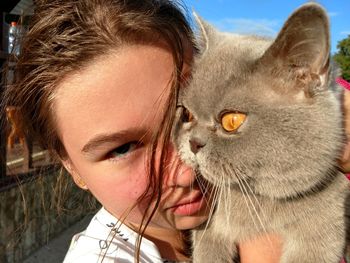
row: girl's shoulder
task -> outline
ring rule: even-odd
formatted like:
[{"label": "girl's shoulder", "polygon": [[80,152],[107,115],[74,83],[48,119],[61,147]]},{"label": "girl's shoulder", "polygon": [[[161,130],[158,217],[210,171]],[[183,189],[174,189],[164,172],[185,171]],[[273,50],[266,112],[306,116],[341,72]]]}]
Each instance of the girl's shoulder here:
[{"label": "girl's shoulder", "polygon": [[[125,225],[103,208],[102,207],[92,219],[86,230],[73,236],[70,246],[65,258],[64,263],[79,262],[134,262],[134,257],[136,249],[136,245],[137,233]],[[154,244],[154,243],[144,238],[142,240],[140,255],[140,262],[164,262],[161,258],[158,248]]]}]

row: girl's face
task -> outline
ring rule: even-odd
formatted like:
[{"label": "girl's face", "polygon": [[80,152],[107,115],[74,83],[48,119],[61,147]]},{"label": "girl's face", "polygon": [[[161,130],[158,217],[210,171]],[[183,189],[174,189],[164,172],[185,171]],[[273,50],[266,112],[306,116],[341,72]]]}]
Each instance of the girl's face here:
[{"label": "girl's face", "polygon": [[[158,125],[161,119],[165,105],[165,101],[171,85],[171,77],[173,69],[173,62],[171,54],[167,49],[153,45],[134,45],[114,51],[94,61],[87,67],[63,80],[59,86],[55,95],[54,106],[59,133],[69,157],[63,163],[70,172],[78,185],[89,190],[103,205],[113,215],[121,219],[138,198],[145,191],[148,180],[147,165],[147,148],[151,142],[151,135]],[[179,169],[171,168],[165,176],[162,199],[156,214],[149,226],[155,227],[185,229],[196,227],[207,219],[207,205],[195,180],[194,175],[188,167],[181,165]],[[147,201],[138,205],[128,214],[127,221],[136,225],[140,223]],[[173,168],[180,161],[170,145],[169,150],[172,154],[172,161],[169,165]]]}]

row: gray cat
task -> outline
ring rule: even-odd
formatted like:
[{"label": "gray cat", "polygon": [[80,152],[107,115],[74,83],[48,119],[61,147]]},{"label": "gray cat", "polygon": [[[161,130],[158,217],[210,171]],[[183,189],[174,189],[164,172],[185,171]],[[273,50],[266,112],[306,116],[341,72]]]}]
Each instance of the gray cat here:
[{"label": "gray cat", "polygon": [[193,74],[188,87],[180,90],[178,116],[173,132],[175,143],[183,160],[195,168],[199,175],[198,180],[205,187],[213,187],[212,196],[216,207],[211,219],[194,233],[194,262],[231,262],[237,255],[236,245],[240,242],[264,233],[276,233],[283,238],[282,262],[338,263],[344,252],[346,240],[346,226],[347,218],[345,204],[349,194],[349,185],[344,175],[338,171],[336,159],[340,156],[344,141],[343,120],[340,99],[342,95],[335,82],[330,60],[329,20],[323,8],[313,2],[302,6],[291,15],[274,41],[266,38],[231,34],[219,32],[205,22],[200,20],[201,36],[200,53],[195,59]]}]

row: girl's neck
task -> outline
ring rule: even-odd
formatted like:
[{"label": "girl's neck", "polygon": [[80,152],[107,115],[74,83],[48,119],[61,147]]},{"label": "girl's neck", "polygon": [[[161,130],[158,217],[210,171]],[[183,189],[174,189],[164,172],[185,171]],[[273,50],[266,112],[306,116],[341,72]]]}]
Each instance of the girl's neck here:
[{"label": "girl's neck", "polygon": [[188,261],[189,259],[188,255],[186,255],[186,245],[183,239],[183,236],[180,230],[162,228],[158,227],[148,226],[145,232],[144,237],[153,242],[158,248],[162,258],[169,260],[180,261]]},{"label": "girl's neck", "polygon": [[181,261],[190,260],[186,255],[186,250],[185,243],[179,230],[164,229],[162,228],[151,227],[148,229],[146,231],[145,237],[155,243],[159,250],[162,257],[169,260]]}]

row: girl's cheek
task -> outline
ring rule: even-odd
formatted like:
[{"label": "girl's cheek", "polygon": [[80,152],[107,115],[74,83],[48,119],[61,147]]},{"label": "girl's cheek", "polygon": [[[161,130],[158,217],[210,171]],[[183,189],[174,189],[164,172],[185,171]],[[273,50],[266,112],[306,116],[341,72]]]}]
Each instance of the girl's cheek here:
[{"label": "girl's cheek", "polygon": [[138,199],[146,190],[148,183],[149,178],[148,180],[147,170],[145,166],[145,162],[143,160],[139,160],[138,162],[131,166],[130,171],[129,170],[130,177],[124,184],[123,191],[126,196],[125,197],[127,198]]},{"label": "girl's cheek", "polygon": [[167,156],[168,162],[165,166],[164,176],[163,185],[165,188],[173,186],[175,182],[174,183],[176,177],[179,172],[179,169],[181,169],[181,162],[179,157],[176,151],[174,146],[171,144],[167,147]]}]

